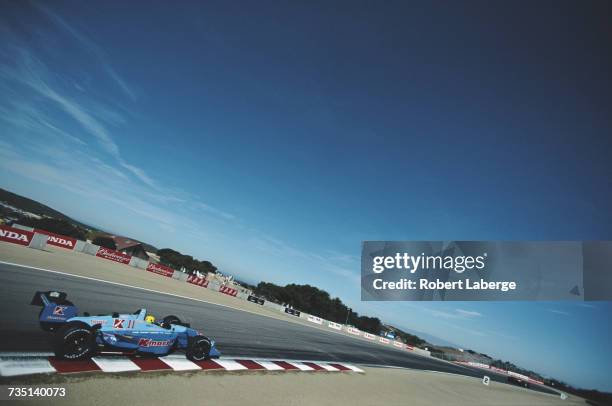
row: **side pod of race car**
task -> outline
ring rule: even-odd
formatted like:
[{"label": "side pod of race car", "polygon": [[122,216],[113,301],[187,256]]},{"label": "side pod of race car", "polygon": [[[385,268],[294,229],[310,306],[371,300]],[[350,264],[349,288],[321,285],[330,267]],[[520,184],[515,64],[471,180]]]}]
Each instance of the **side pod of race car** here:
[{"label": "side pod of race car", "polygon": [[200,361],[211,358],[217,358],[222,354],[216,349],[214,340],[205,337],[175,316],[166,316],[159,322],[153,322],[154,318],[150,316],[144,308],[130,314],[113,313],[108,315],[91,316],[87,313],[78,317],[78,308],[66,298],[66,293],[54,291],[39,292],[32,298],[31,305],[41,306],[39,321],[42,329],[53,333],[52,342],[54,352],[57,357],[70,360],[84,359],[105,352],[161,356],[167,355],[177,350],[183,350],[189,360]]}]

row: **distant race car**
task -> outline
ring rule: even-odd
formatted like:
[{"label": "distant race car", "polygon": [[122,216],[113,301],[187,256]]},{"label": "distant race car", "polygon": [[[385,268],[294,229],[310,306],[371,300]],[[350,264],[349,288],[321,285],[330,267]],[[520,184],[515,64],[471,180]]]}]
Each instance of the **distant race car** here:
[{"label": "distant race car", "polygon": [[146,309],[140,309],[131,314],[116,314],[91,316],[87,313],[79,317],[77,308],[70,301],[66,300],[67,293],[47,290],[47,292],[36,292],[30,305],[42,306],[39,316],[40,325],[43,330],[53,332],[52,345],[56,356],[64,359],[73,360],[84,359],[102,353],[126,353],[136,355],[148,355],[163,356],[178,350],[185,351],[187,358],[193,361],[200,361],[211,358],[217,358],[222,354],[216,349],[214,341],[202,335],[175,316],[167,316],[157,323],[152,315],[147,315]]},{"label": "distant race car", "polygon": [[516,385],[521,386],[525,388],[529,388],[530,387],[529,382],[525,379],[515,376],[509,376],[507,379],[508,383],[510,383]]}]

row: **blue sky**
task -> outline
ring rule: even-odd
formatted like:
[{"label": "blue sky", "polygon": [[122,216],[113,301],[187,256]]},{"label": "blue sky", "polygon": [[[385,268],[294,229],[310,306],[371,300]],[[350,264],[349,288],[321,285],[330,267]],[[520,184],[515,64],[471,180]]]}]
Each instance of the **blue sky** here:
[{"label": "blue sky", "polygon": [[459,3],[263,2],[219,2],[142,5],[106,1],[103,7],[60,1],[44,5],[24,2],[4,3],[0,22],[0,186],[48,204],[80,220],[163,247],[171,247],[217,264],[220,269],[252,282],[309,283],[325,289],[363,313],[505,359],[580,386],[610,390],[611,303],[360,303],[359,298],[359,253],[361,240],[611,239],[612,221],[610,78],[610,26],[604,5],[541,1],[533,8],[509,4]]}]

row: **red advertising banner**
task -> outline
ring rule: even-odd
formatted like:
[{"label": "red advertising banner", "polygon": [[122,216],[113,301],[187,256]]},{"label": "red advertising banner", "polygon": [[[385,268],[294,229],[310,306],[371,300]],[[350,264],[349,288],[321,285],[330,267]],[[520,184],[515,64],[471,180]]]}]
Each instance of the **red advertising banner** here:
[{"label": "red advertising banner", "polygon": [[131,256],[123,253],[106,248],[100,247],[96,254],[96,256],[106,259],[125,264],[129,264],[130,260],[131,260]]},{"label": "red advertising banner", "polygon": [[0,241],[4,241],[25,246],[28,246],[33,238],[34,232],[18,229],[2,225],[0,225]]},{"label": "red advertising banner", "polygon": [[207,280],[204,278],[198,278],[197,276],[191,275],[187,278],[186,282],[203,287],[207,287],[208,285],[208,280]]},{"label": "red advertising banner", "polygon": [[149,263],[146,269],[147,271],[168,277],[172,277],[174,270],[166,266],[158,264],[150,263]]},{"label": "red advertising banner", "polygon": [[60,247],[72,250],[76,245],[77,239],[71,237],[65,236],[47,231],[39,229],[35,229],[34,232],[41,234],[47,235],[48,237],[47,244]]}]

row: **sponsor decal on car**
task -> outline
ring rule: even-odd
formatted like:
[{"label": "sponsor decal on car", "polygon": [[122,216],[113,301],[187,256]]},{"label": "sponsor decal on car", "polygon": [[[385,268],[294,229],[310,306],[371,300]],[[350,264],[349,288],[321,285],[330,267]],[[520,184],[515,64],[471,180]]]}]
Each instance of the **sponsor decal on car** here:
[{"label": "sponsor decal on car", "polygon": [[155,340],[148,338],[140,338],[138,345],[141,347],[164,347],[172,345],[172,344],[174,340]]},{"label": "sponsor decal on car", "polygon": [[65,316],[64,312],[67,307],[68,306],[56,306],[53,311],[53,315]]},{"label": "sponsor decal on car", "polygon": [[118,329],[129,329],[134,327],[135,321],[133,320],[117,319],[113,319],[113,328]]},{"label": "sponsor decal on car", "polygon": [[89,321],[92,326],[98,325],[102,325],[102,326],[106,324],[107,322],[106,320],[102,319],[99,320],[93,319]]}]

